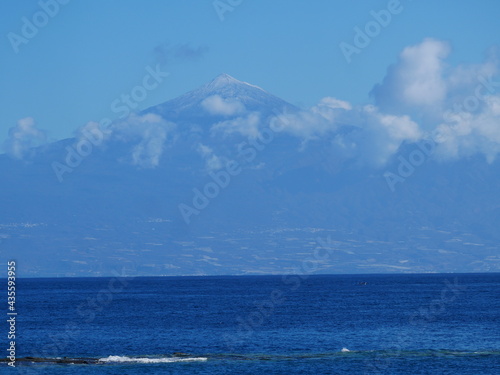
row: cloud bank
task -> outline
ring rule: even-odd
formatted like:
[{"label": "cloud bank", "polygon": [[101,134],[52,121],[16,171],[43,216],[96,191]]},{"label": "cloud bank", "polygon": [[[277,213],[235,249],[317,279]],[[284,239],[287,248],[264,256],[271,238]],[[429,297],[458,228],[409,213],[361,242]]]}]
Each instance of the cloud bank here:
[{"label": "cloud bank", "polygon": [[315,107],[295,113],[278,116],[285,120],[284,131],[307,141],[318,139],[330,139],[332,146],[337,148],[344,156],[357,159],[372,166],[381,167],[397,152],[403,143],[411,143],[423,139],[433,139],[437,144],[434,157],[444,160],[452,160],[481,153],[489,162],[493,162],[500,151],[500,90],[498,50],[492,48],[483,63],[452,66],[446,62],[452,51],[451,46],[446,42],[429,38],[416,45],[407,47],[402,51],[396,63],[388,68],[386,75],[380,84],[375,85],[371,93],[375,104],[355,107],[348,103],[331,97],[323,98]]}]

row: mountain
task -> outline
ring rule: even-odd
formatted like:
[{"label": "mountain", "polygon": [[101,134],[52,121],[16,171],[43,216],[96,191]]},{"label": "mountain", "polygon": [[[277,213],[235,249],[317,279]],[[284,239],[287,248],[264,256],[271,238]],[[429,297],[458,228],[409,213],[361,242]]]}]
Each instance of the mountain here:
[{"label": "mountain", "polygon": [[[255,111],[270,114],[275,110],[281,110],[285,108],[293,111],[298,109],[296,107],[269,93],[259,87],[236,79],[227,74],[221,74],[210,82],[177,98],[168,101],[164,103],[148,109],[143,113],[155,113],[172,120],[201,119],[205,121],[214,117],[222,118],[247,111]],[[207,110],[212,102],[213,106],[213,112]],[[216,101],[220,98],[218,108]]]},{"label": "mountain", "polygon": [[115,122],[99,133],[90,128],[75,138],[63,140],[31,150],[22,161],[0,154],[0,172],[3,177],[0,198],[0,247],[3,259],[17,258],[20,276],[96,276],[120,273],[156,275],[303,273],[312,268],[319,273],[438,272],[498,271],[498,229],[500,218],[500,162],[488,163],[479,156],[454,162],[438,162],[430,156],[420,163],[410,162],[422,145],[405,143],[384,167],[374,167],[340,153],[335,146],[341,136],[361,131],[347,123],[328,136],[303,138],[278,126],[284,115],[305,116],[300,109],[258,87],[223,74],[207,84],[184,95]]}]

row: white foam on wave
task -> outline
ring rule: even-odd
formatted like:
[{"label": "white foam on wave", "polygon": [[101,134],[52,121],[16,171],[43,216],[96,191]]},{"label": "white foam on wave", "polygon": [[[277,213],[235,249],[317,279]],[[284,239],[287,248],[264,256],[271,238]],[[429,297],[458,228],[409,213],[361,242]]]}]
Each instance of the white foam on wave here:
[{"label": "white foam on wave", "polygon": [[137,357],[115,356],[108,356],[107,358],[103,358],[99,359],[100,362],[131,363],[141,363],[145,364],[150,363],[163,363],[186,362],[198,362],[205,361],[208,359],[205,357],[193,357],[183,358],[173,357],[151,358],[146,357],[142,358]]},{"label": "white foam on wave", "polygon": [[341,349],[341,352],[350,352],[350,350],[344,347],[344,348]]}]

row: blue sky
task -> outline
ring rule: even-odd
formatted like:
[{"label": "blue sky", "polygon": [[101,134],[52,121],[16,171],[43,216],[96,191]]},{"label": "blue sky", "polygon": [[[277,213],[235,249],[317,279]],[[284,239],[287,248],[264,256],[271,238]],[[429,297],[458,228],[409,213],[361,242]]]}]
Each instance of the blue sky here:
[{"label": "blue sky", "polygon": [[[104,117],[117,118],[118,114],[111,110],[111,103],[142,83],[150,68],[160,67],[161,71],[170,74],[139,103],[137,109],[143,109],[175,97],[199,86],[223,72],[242,80],[258,85],[292,103],[304,107],[313,106],[325,97],[330,96],[358,105],[373,102],[369,94],[375,84],[382,82],[390,65],[398,62],[398,56],[405,47],[417,44],[429,37],[449,43],[452,51],[446,61],[453,65],[482,63],[487,49],[499,43],[499,25],[500,2],[492,0],[479,2],[467,1],[374,1],[355,2],[344,0],[295,1],[235,0],[220,0],[216,5],[226,4],[233,9],[224,13],[222,20],[215,8],[213,0],[182,0],[174,1],[152,0],[73,0],[63,5],[56,1],[6,0],[0,3],[1,49],[0,99],[2,104],[0,128],[0,144],[7,138],[9,130],[22,118],[32,117],[38,128],[46,131],[50,140],[62,139],[73,135],[74,130],[90,121],[98,121]],[[339,47],[342,42],[354,44],[355,27],[363,28],[375,18],[371,12],[385,11],[391,6],[400,10],[364,47],[347,62]],[[24,18],[44,22],[42,4],[46,4],[56,14],[25,43],[17,44],[17,54],[11,41],[13,33],[21,37]]]}]

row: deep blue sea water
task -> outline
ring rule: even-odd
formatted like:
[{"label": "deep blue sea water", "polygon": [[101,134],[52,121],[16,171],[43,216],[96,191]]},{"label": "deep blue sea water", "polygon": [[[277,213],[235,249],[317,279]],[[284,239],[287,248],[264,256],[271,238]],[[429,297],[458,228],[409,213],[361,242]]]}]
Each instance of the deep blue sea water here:
[{"label": "deep blue sea water", "polygon": [[[91,364],[42,364],[18,361],[15,370],[0,363],[0,374],[304,374],[500,374],[500,274],[427,274],[423,275],[353,275],[174,277],[19,279],[17,289],[16,357],[84,358]],[[7,347],[6,333],[1,341]]]}]

